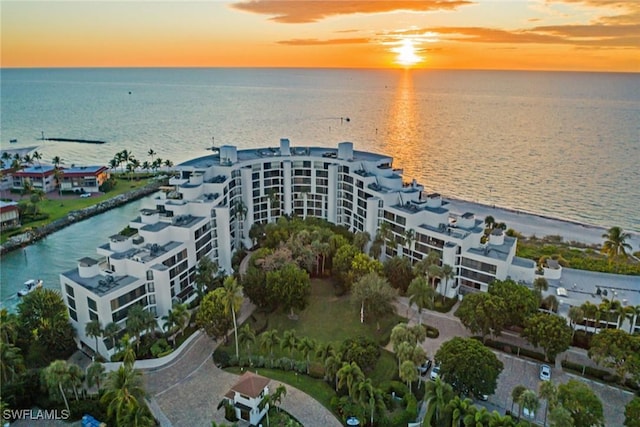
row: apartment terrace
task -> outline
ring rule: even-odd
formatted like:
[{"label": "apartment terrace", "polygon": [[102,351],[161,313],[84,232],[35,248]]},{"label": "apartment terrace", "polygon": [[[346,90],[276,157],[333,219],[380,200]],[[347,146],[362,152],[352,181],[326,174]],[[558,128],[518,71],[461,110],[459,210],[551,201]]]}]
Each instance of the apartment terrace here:
[{"label": "apartment terrace", "polygon": [[472,254],[479,255],[490,258],[502,261],[506,261],[509,254],[509,250],[504,245],[498,246],[490,245],[486,245],[479,248],[469,248],[468,252]]},{"label": "apartment terrace", "polygon": [[[422,224],[418,227],[426,230],[439,233],[445,235],[458,239],[464,239],[472,233],[470,231],[463,230],[448,226],[445,224],[441,224],[437,227],[432,226],[428,224]],[[432,210],[426,208],[424,210]]]}]

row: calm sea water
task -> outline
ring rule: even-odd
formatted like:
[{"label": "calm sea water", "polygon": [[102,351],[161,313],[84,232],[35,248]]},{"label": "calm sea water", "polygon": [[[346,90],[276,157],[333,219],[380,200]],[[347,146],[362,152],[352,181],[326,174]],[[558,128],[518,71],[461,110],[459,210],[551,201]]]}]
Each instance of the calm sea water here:
[{"label": "calm sea water", "polygon": [[[339,141],[351,140],[357,149],[393,154],[396,167],[403,168],[407,179],[416,178],[429,190],[449,196],[608,227],[616,224],[630,231],[640,232],[640,74],[475,71],[432,71],[301,69],[2,69],[1,74],[1,143],[6,148],[10,139],[19,139],[11,148],[36,144],[46,160],[58,155],[68,164],[105,164],[117,152],[128,148],[142,161],[151,159],[147,154],[150,147],[162,158],[178,162],[207,153],[213,137],[216,145],[231,144],[241,147],[276,146],[280,137],[289,137],[294,145],[336,146]],[[102,145],[37,141],[43,131],[46,137],[97,139],[109,141]]]}]

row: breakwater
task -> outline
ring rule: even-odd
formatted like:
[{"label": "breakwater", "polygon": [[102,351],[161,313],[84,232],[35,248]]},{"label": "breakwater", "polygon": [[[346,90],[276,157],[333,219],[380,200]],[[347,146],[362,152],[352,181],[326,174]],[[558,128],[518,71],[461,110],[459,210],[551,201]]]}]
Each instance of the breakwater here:
[{"label": "breakwater", "polygon": [[76,139],[70,138],[43,138],[41,139],[47,141],[68,142],[86,143],[91,144],[103,144],[107,141],[99,140]]},{"label": "breakwater", "polygon": [[17,249],[22,248],[45,237],[50,234],[70,225],[83,220],[110,210],[158,191],[163,184],[163,181],[158,181],[141,188],[125,193],[80,210],[71,211],[64,217],[42,226],[25,232],[11,238],[0,247],[0,256]]}]

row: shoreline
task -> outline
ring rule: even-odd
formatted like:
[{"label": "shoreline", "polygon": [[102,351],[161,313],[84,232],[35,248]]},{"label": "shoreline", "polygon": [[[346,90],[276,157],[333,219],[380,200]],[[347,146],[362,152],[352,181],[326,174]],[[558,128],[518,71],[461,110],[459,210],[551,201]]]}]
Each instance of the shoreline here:
[{"label": "shoreline", "polygon": [[147,185],[141,188],[125,193],[119,195],[80,210],[71,211],[64,217],[42,226],[11,238],[6,242],[0,246],[0,260],[5,254],[29,245],[55,232],[73,224],[79,222],[141,198],[158,191],[162,183],[158,181]]},{"label": "shoreline", "polygon": [[[539,237],[558,235],[562,237],[564,242],[578,242],[590,245],[601,245],[604,241],[602,234],[606,233],[608,228],[595,225],[582,223],[574,220],[553,217],[548,215],[534,213],[516,209],[484,204],[443,196],[443,200],[449,202],[450,214],[461,215],[467,212],[473,212],[478,218],[484,220],[485,216],[492,215],[497,222],[504,222],[510,228],[528,237],[534,236]],[[632,247],[631,253],[640,250],[640,233],[624,230],[622,231],[629,233],[630,237],[627,241]]]}]

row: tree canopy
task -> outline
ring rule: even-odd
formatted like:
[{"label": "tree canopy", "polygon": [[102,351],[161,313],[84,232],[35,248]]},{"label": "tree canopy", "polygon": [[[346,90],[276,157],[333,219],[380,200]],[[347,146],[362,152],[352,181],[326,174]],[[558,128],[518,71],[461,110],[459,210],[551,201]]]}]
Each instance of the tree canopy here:
[{"label": "tree canopy", "polygon": [[506,308],[505,327],[514,326],[523,326],[525,321],[529,316],[537,311],[539,303],[536,293],[532,291],[525,286],[519,284],[512,280],[495,280],[489,286],[488,293],[502,298]]},{"label": "tree canopy", "polygon": [[558,403],[570,412],[575,426],[604,426],[604,416],[602,403],[588,385],[578,380],[571,379],[566,383],[558,385]]},{"label": "tree canopy", "polygon": [[541,346],[545,351],[545,355],[548,360],[554,360],[557,355],[570,347],[572,336],[572,328],[567,324],[565,319],[557,315],[544,313],[538,313],[528,318],[525,322],[525,328],[521,335],[528,340],[534,346]]},{"label": "tree canopy", "polygon": [[494,353],[477,340],[467,338],[455,337],[441,345],[435,356],[436,363],[440,364],[440,373],[446,382],[452,385],[454,391],[461,394],[477,396],[494,394],[497,384],[497,379],[503,368],[503,364]]},{"label": "tree canopy", "polygon": [[196,324],[208,334],[211,338],[218,339],[226,336],[233,326],[232,319],[229,312],[225,314],[224,305],[224,289],[220,288],[206,294],[201,303],[196,315]]}]

